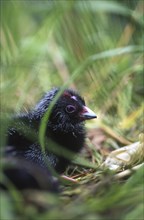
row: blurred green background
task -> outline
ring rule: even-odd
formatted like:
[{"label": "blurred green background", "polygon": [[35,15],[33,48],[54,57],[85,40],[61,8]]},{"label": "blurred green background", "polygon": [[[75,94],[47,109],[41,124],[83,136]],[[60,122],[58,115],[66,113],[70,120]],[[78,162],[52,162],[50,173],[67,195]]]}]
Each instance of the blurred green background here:
[{"label": "blurred green background", "polygon": [[80,92],[85,98],[87,103],[98,115],[98,123],[103,122],[122,133],[126,132],[130,139],[137,140],[138,130],[142,130],[141,119],[142,112],[143,78],[142,72],[143,70],[143,1],[135,0],[111,1],[72,1],[55,0],[51,1],[1,1],[1,103],[2,112],[14,112],[25,111],[35,104],[35,103],[41,96],[43,92],[47,91],[55,86],[61,86],[73,77],[73,82],[69,85]]},{"label": "blurred green background", "polygon": [[[144,24],[143,18],[144,14],[144,0],[117,0],[113,1],[85,0],[50,0],[45,1],[41,0],[18,0],[20,1],[13,0],[9,1],[1,0],[1,19],[0,23],[1,37],[0,41],[1,57],[1,119],[5,122],[5,117],[12,113],[27,111],[37,102],[43,93],[56,86],[61,86],[69,82],[69,87],[78,90],[85,99],[88,106],[96,112],[98,119],[88,124],[88,128],[101,127],[106,126],[110,131],[122,136],[128,141],[133,142],[138,140],[138,135],[142,132],[143,126],[142,120],[143,112],[143,97],[144,93],[143,88],[143,42],[144,36],[143,32]],[[55,214],[55,210],[50,215],[42,216],[41,219],[45,217],[55,219],[60,216],[61,204]],[[82,219],[100,219],[100,215],[97,216],[92,214],[88,216],[84,214]],[[31,219],[36,219],[35,210],[27,210],[27,216],[30,215]],[[70,206],[66,214],[73,217],[69,218],[74,220],[75,216]],[[104,212],[104,217],[107,212],[107,203],[105,199],[98,201],[105,205]],[[9,211],[4,213],[4,216],[8,216],[7,220],[11,219],[11,206],[9,206]],[[9,199],[4,196],[4,204],[9,204]],[[127,218],[122,216],[122,219],[132,219],[130,212]],[[81,207],[81,212],[85,213],[86,207]],[[128,194],[124,194],[117,197],[121,199]],[[138,219],[138,212],[132,214]],[[131,198],[125,203],[130,205]],[[93,213],[92,205],[88,208]],[[75,206],[76,217],[79,217]],[[1,141],[3,144],[3,133]],[[91,203],[96,205],[92,199]],[[64,219],[62,213],[60,218]],[[129,182],[128,186],[133,187]],[[122,212],[118,208],[118,213]],[[116,204],[113,200],[112,205]],[[124,211],[127,213],[128,208]],[[14,219],[17,217],[12,215]],[[98,207],[98,212],[101,213]]]}]

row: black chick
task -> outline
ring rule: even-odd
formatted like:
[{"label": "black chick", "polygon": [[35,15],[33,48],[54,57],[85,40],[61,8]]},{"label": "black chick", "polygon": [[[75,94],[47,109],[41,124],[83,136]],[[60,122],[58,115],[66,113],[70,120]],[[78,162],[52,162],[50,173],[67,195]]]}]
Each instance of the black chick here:
[{"label": "black chick", "polygon": [[48,169],[46,170],[36,164],[24,159],[25,158],[14,158],[10,156],[9,157],[3,158],[2,163],[3,173],[4,175],[0,182],[0,188],[4,190],[8,190],[11,185],[11,184],[20,190],[27,189],[33,189],[48,190],[52,192],[59,192],[60,188],[59,189],[60,184],[59,180],[54,176],[52,174],[50,170]]},{"label": "black chick", "polygon": [[[59,88],[54,88],[45,95],[36,106],[33,110],[25,114],[21,114],[20,116],[15,116],[13,126],[9,128],[8,133],[8,140],[7,144],[11,148],[6,148],[5,153],[6,156],[10,156],[18,158],[23,158],[27,161],[30,161],[35,164],[48,171],[48,164],[52,166],[56,171],[60,173],[64,171],[72,158],[67,158],[63,156],[62,152],[61,147],[75,153],[79,152],[84,145],[85,139],[85,133],[84,121],[91,119],[96,118],[96,114],[86,106],[84,101],[79,94],[72,90],[68,89],[65,90],[56,101],[52,109],[47,122],[46,133],[46,150],[44,154],[42,151],[39,143],[38,136],[41,120],[48,109],[52,101],[60,90]],[[59,154],[53,153],[53,149],[56,147],[60,149],[58,153]],[[33,132],[34,136],[33,138],[31,134]]]}]

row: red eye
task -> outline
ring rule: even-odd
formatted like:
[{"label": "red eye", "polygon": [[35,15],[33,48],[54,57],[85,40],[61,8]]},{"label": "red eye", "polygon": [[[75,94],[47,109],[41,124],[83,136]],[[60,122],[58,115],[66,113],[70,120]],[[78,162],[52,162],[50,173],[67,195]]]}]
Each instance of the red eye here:
[{"label": "red eye", "polygon": [[66,106],[66,112],[68,113],[72,113],[76,111],[76,110],[75,106],[71,105],[67,105],[69,106]]}]

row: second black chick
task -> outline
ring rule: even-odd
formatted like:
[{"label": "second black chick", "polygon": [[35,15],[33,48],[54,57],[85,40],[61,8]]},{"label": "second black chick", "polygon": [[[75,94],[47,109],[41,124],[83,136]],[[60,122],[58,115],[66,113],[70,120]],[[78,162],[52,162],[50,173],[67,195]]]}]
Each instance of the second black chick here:
[{"label": "second black chick", "polygon": [[[86,106],[84,101],[79,94],[72,90],[68,89],[65,90],[56,101],[52,109],[47,122],[46,135],[46,139],[47,137],[45,156],[43,153],[40,146],[38,138],[40,124],[43,117],[45,113],[49,107],[51,102],[59,91],[61,89],[54,88],[45,95],[35,107],[34,109],[25,114],[15,117],[13,125],[9,128],[8,132],[7,145],[11,147],[6,150],[6,155],[25,159],[32,162],[37,164],[44,169],[48,169],[48,163],[58,172],[60,173],[64,171],[69,163],[69,159],[65,158],[62,154],[61,147],[58,154],[52,152],[52,148],[60,146],[75,153],[79,152],[84,145],[85,141],[85,132],[84,121],[91,119],[96,118],[96,114]],[[31,136],[32,130],[36,137]]]}]

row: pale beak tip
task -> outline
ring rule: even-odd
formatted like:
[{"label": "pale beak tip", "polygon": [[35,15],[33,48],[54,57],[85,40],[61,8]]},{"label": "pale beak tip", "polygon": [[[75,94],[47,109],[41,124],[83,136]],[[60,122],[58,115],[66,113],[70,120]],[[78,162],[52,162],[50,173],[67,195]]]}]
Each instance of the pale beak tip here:
[{"label": "pale beak tip", "polygon": [[96,114],[90,109],[88,107],[84,106],[83,113],[81,114],[84,119],[85,120],[97,118]]}]

